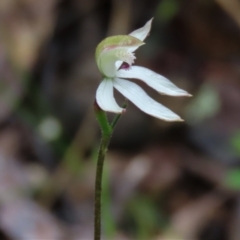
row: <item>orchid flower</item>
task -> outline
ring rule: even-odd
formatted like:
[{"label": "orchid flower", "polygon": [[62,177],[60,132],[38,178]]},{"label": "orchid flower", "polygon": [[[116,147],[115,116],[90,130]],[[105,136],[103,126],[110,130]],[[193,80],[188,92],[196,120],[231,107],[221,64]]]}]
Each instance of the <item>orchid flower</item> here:
[{"label": "orchid flower", "polygon": [[121,35],[108,37],[98,44],[96,51],[96,60],[99,70],[103,76],[103,79],[98,88],[96,94],[96,101],[101,109],[108,112],[122,113],[126,110],[120,107],[116,102],[114,97],[113,90],[114,88],[119,91],[122,95],[136,105],[139,109],[148,114],[157,118],[167,121],[182,121],[182,119],[176,114],[150,97],[143,89],[136,84],[126,79],[138,79],[142,81],[146,84],[160,93],[172,96],[192,96],[185,91],[179,88],[166,78],[146,68],[138,66],[132,66],[136,57],[134,55],[134,51],[144,44],[143,40],[147,37],[151,29],[152,19],[151,19],[141,28],[134,31],[128,35]]}]

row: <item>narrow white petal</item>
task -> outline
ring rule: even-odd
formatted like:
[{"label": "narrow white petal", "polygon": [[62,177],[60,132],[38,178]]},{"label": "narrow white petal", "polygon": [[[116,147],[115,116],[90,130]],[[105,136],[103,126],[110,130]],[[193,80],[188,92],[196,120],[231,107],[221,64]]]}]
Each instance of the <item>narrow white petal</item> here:
[{"label": "narrow white petal", "polygon": [[177,115],[170,110],[154,100],[146,94],[146,92],[140,87],[136,84],[127,80],[116,78],[113,83],[115,88],[123,95],[128,99],[134,103],[139,109],[148,114],[157,118],[162,119],[166,121],[182,121],[182,119]]},{"label": "narrow white petal", "polygon": [[134,37],[142,41],[147,37],[150,31],[153,18],[149,20],[143,27],[136,30],[130,33],[129,35]]},{"label": "narrow white petal", "polygon": [[124,109],[119,107],[115,100],[113,93],[113,81],[108,79],[104,79],[100,84],[97,90],[96,95],[96,100],[100,108],[105,111],[117,113],[122,113]]},{"label": "narrow white petal", "polygon": [[[149,20],[143,27],[136,30],[135,30],[129,34],[129,35],[138,39],[142,41],[147,37],[150,31],[153,18]],[[133,52],[137,50],[140,46],[136,46],[134,47],[128,48],[128,51]],[[123,62],[124,61],[118,61],[115,63],[116,69],[120,69],[119,68]]]},{"label": "narrow white petal", "polygon": [[175,96],[192,96],[184,90],[183,90],[179,88],[166,78],[146,68],[138,66],[133,66],[129,69],[121,69],[116,73],[117,77],[122,78],[138,79],[144,82],[149,86],[159,92],[166,95]]}]

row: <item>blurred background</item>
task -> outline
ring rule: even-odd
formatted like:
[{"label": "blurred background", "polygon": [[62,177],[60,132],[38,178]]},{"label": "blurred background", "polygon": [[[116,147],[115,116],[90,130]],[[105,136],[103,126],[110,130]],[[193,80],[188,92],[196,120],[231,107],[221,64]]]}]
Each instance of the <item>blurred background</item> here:
[{"label": "blurred background", "polygon": [[[96,90],[101,78],[95,63],[94,56],[96,45],[107,36],[118,34],[126,34],[144,25],[150,18],[154,17],[151,35],[145,40],[146,44],[137,51],[137,64],[151,69],[167,77],[177,85],[192,94],[193,98],[174,98],[160,95],[143,84],[138,82],[149,94],[185,119],[185,123],[167,123],[146,115],[129,103],[126,114],[122,117],[115,130],[105,164],[103,202],[103,239],[134,240],[240,240],[240,48],[240,2],[236,0],[55,0],[0,0],[0,240],[90,240],[93,236],[93,195],[97,148],[101,135],[93,111],[93,104]],[[116,93],[117,99],[120,105],[124,98]]]}]

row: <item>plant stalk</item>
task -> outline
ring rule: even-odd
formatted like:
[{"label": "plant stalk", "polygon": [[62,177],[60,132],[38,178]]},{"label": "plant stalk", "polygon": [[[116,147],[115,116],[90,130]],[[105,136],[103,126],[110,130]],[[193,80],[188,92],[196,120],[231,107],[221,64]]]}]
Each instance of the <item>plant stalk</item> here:
[{"label": "plant stalk", "polygon": [[[94,213],[94,240],[100,240],[101,238],[101,213],[102,183],[103,169],[105,156],[107,151],[114,128],[119,120],[121,116],[121,114],[116,115],[112,123],[110,125],[109,123],[106,114],[103,110],[99,108],[99,107],[95,100],[94,106],[95,114],[101,129],[102,135],[98,153],[96,171],[95,188],[95,192]],[[123,107],[126,108],[126,102]]]}]

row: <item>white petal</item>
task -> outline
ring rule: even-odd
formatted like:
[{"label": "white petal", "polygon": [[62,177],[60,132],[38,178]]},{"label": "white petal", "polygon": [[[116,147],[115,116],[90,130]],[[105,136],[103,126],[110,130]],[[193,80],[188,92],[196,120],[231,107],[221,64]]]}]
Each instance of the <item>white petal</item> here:
[{"label": "white petal", "polygon": [[147,84],[149,86],[159,92],[166,95],[175,96],[192,96],[186,92],[186,91],[179,88],[166,78],[146,68],[138,66],[133,66],[129,69],[121,69],[116,73],[117,77],[122,78],[132,78],[141,80]]},{"label": "white petal", "polygon": [[148,35],[150,31],[153,18],[149,20],[143,27],[136,30],[130,33],[129,35],[139,39],[139,40],[143,41]]},{"label": "white petal", "polygon": [[[129,34],[129,35],[138,39],[142,41],[147,37],[150,31],[153,18],[149,20],[143,27],[136,30],[135,30]],[[116,65],[116,69],[120,69],[119,68],[123,62],[124,61],[118,61],[114,64]],[[140,46],[136,46],[138,47],[133,47],[130,49],[128,49],[128,51],[133,52],[137,50]]]},{"label": "white petal", "polygon": [[157,118],[164,119],[162,120],[169,121],[182,121],[182,119],[177,115],[170,110],[154,100],[146,94],[146,92],[136,84],[126,80],[116,78],[113,83],[115,88],[123,95],[128,99],[134,103],[139,109],[148,114]]},{"label": "white petal", "polygon": [[117,113],[122,113],[124,109],[119,107],[115,100],[114,96],[113,95],[113,81],[109,79],[104,79],[100,84],[97,90],[96,95],[96,100],[99,106],[102,110]]}]

